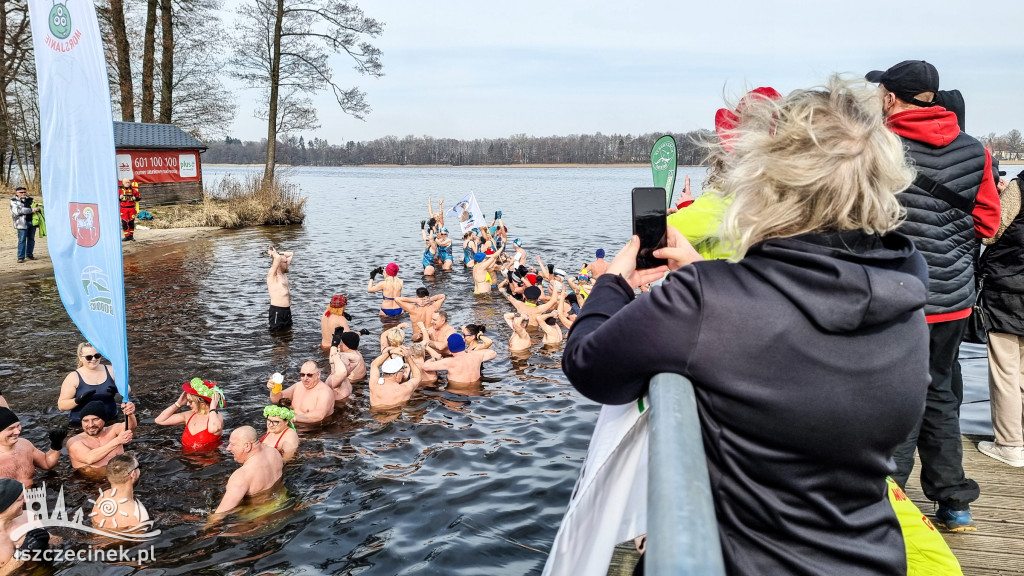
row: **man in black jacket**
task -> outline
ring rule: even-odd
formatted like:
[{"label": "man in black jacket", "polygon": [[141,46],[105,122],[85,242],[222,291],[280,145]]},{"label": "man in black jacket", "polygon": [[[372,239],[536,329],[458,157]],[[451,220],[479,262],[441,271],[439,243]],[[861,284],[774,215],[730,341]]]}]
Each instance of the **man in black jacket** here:
[{"label": "man in black jacket", "polygon": [[38,212],[40,208],[32,206],[33,199],[27,195],[26,187],[18,186],[15,191],[16,195],[10,199],[10,208],[14,225],[18,234],[18,262],[23,263],[25,259],[34,260],[35,228],[32,222],[33,213]]},{"label": "man in black jacket", "polygon": [[927,498],[939,503],[936,522],[952,531],[975,530],[969,504],[980,496],[977,483],[965,476],[962,464],[962,442],[959,423],[962,383],[955,385],[953,375],[964,328],[976,297],[974,279],[974,255],[978,237],[992,237],[999,226],[999,198],[992,180],[991,158],[978,141],[961,131],[956,115],[934,102],[940,79],[934,65],[914,59],[866,75],[867,80],[879,83],[887,126],[902,139],[918,175],[912,186],[896,197],[906,209],[906,218],[899,231],[910,237],[928,264],[928,297],[925,312],[929,328],[929,370],[931,379],[924,416],[894,456],[898,468],[893,477],[903,487],[913,469],[915,447],[922,461],[921,484]]}]

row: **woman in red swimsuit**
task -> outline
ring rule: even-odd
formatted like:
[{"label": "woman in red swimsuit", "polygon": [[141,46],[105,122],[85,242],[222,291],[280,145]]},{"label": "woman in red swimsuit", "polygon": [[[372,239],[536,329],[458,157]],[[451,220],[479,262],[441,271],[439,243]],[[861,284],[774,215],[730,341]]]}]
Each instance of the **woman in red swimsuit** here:
[{"label": "woman in red swimsuit", "polygon": [[[195,378],[182,385],[183,392],[179,398],[156,417],[155,424],[169,426],[185,424],[182,436],[183,450],[187,452],[209,451],[219,445],[223,430],[223,418],[218,410],[224,406],[223,391],[214,383]],[[188,409],[181,412],[176,411],[186,405]]]},{"label": "woman in red swimsuit", "polygon": [[285,407],[274,405],[268,405],[264,410],[267,426],[267,431],[260,440],[263,445],[274,447],[280,452],[285,463],[293,458],[300,442],[292,421],[295,415],[293,411]]}]

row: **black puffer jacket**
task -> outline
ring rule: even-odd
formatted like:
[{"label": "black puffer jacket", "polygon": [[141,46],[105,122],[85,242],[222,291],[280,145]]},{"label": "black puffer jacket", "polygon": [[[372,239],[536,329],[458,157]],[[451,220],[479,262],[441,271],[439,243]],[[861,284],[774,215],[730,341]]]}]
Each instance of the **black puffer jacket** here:
[{"label": "black puffer jacket", "polygon": [[[986,248],[981,258],[980,269],[983,284],[982,293],[982,306],[988,317],[990,331],[1024,336],[1024,210],[1022,210],[1006,229],[998,241]],[[1024,191],[1024,170],[1015,179]]]},{"label": "black puffer jacket", "polygon": [[754,246],[740,262],[702,261],[671,273],[662,284],[637,298],[620,275],[601,275],[569,334],[562,366],[572,384],[587,397],[602,403],[625,404],[645,393],[649,379],[661,371],[682,374],[694,383],[723,551],[729,574],[878,576],[907,574],[902,534],[886,494],[884,478],[893,471],[892,454],[922,415],[928,383],[928,333],[924,316],[926,264],[907,236],[894,233],[883,238],[850,232],[768,240]]}]

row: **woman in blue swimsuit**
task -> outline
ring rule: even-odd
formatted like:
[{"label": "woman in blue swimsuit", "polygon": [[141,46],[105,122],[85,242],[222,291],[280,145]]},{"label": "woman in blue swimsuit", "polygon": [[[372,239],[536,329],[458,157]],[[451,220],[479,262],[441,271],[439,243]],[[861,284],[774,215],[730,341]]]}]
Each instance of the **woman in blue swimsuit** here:
[{"label": "woman in blue swimsuit", "polygon": [[464,251],[464,264],[466,268],[471,268],[476,264],[475,255],[477,251],[477,238],[475,229],[468,232],[464,235],[463,245]]},{"label": "woman in blue swimsuit", "polygon": [[[383,317],[392,317],[400,315],[403,309],[395,303],[394,299],[401,296],[403,281],[397,278],[397,274],[399,270],[398,265],[392,262],[385,267],[379,267],[371,272],[370,279],[367,290],[368,293],[382,292],[382,300],[379,314]],[[380,283],[374,284],[376,276],[382,272],[386,275]]]},{"label": "woman in blue swimsuit", "polygon": [[421,235],[426,246],[422,256],[423,274],[426,276],[433,276],[435,270],[434,263],[438,256],[438,249],[433,237],[426,232],[421,225]]},{"label": "woman in blue swimsuit", "polygon": [[438,253],[438,257],[444,270],[450,270],[453,265],[452,241],[449,237],[447,228],[441,228],[438,233],[436,244]]}]

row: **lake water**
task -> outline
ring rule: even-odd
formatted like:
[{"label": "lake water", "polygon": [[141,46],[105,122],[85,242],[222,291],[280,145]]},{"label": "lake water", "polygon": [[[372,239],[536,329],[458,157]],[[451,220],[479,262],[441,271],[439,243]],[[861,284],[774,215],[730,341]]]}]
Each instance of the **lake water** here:
[{"label": "lake water", "polygon": [[[561,351],[535,347],[528,358],[509,359],[501,315],[509,306],[495,295],[473,296],[470,274],[461,267],[425,282],[420,274],[419,220],[426,218],[426,197],[445,198],[448,206],[472,190],[488,216],[501,209],[511,238],[521,237],[532,263],[536,254],[558,267],[575,271],[601,247],[613,255],[630,236],[630,188],[651,185],[650,168],[307,168],[283,170],[309,196],[306,225],[219,232],[215,237],[145,251],[125,257],[129,351],[140,426],[132,445],[144,471],[137,492],[163,532],[154,542],[156,559],[145,573],[192,574],[538,574],[544,563],[586,451],[598,407],[575,393],[560,370]],[[179,396],[181,383],[196,376],[219,382],[227,396],[227,429],[249,424],[263,432],[262,407],[268,403],[265,383],[270,372],[283,371],[293,382],[303,360],[326,358],[319,348],[319,318],[333,293],[347,293],[353,328],[369,328],[361,347],[368,362],[373,358],[382,324],[377,315],[379,296],[365,293],[370,269],[397,261],[409,295],[420,284],[445,295],[451,325],[486,324],[499,357],[486,364],[480,389],[451,391],[443,383],[420,390],[402,410],[371,413],[364,385],[357,385],[348,406],[322,429],[303,433],[298,455],[285,471],[286,502],[263,516],[248,508],[222,525],[206,526],[206,517],[219,500],[225,479],[238,466],[224,449],[207,457],[181,454],[180,429],[155,426],[152,419]],[[66,417],[55,408],[60,381],[73,367],[79,334],[63,310],[52,278],[4,285],[0,298],[1,389],[25,425],[24,437],[43,447],[46,428],[62,425]],[[290,337],[273,337],[266,330],[268,243],[297,253],[290,274],[295,325]],[[962,426],[967,433],[990,433],[984,347],[964,345],[965,401]],[[62,483],[69,512],[95,496],[98,484],[71,474],[66,455],[54,471],[36,476],[54,490]],[[134,565],[58,564],[59,574],[135,574]],[[252,168],[205,166],[207,183],[226,174],[241,175]],[[698,190],[703,168],[681,168],[677,190],[688,173]],[[81,535],[70,533],[63,547],[84,548]]]}]

